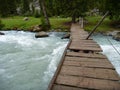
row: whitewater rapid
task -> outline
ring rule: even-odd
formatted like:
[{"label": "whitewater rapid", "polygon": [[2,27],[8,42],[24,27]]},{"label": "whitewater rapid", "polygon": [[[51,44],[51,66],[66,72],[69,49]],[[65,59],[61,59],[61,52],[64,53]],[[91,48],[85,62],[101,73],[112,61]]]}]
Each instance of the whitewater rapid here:
[{"label": "whitewater rapid", "polygon": [[56,69],[61,57],[68,42],[68,40],[62,40],[61,38],[63,34],[61,33],[50,33],[50,37],[45,38],[41,38],[37,39],[33,36],[35,36],[35,33],[26,32],[20,31],[1,31],[6,34],[4,35],[6,36],[0,36],[0,90],[46,90],[51,79]]},{"label": "whitewater rapid", "polygon": [[102,53],[107,56],[111,63],[112,63],[120,77],[120,41],[115,41],[117,40],[112,39],[112,36],[105,36],[101,34],[97,34],[93,36],[93,39],[100,45],[103,50],[103,52]]},{"label": "whitewater rapid", "polygon": [[[35,33],[26,32],[20,31],[1,31],[6,34],[4,35],[6,36],[0,36],[0,90],[47,90],[48,85],[56,69],[62,55],[66,46],[69,41],[70,40],[62,40],[61,38],[63,34],[64,33],[55,33],[55,32],[48,34],[51,36],[46,38],[41,38],[37,39],[33,36],[35,36]],[[120,42],[117,41],[112,39],[112,37],[108,36],[104,36],[100,34],[98,34],[93,36],[93,39],[98,42],[99,46],[100,45],[103,50],[103,52],[102,53],[106,55],[110,61],[114,66],[119,75],[120,75],[120,55],[117,53],[120,52]],[[110,44],[112,43],[113,45]],[[113,48],[115,47],[116,49]]]}]

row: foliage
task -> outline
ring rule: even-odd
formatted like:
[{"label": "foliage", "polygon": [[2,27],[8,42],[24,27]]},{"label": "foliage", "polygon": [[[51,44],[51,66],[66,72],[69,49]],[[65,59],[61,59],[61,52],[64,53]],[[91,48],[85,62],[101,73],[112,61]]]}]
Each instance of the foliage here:
[{"label": "foliage", "polygon": [[53,15],[56,16],[73,17],[72,18],[73,22],[75,22],[75,20],[77,17],[84,16],[86,11],[88,10],[87,5],[88,4],[87,0],[46,0],[47,5],[48,9],[47,12],[48,10],[49,14],[53,16]]},{"label": "foliage", "polygon": [[[109,16],[110,14],[110,19],[114,20],[118,20],[119,22],[120,18],[120,4],[119,0],[89,0],[89,3],[90,7],[89,7],[91,10],[90,6],[91,7],[94,8],[98,8],[102,13],[103,14],[107,11],[111,12],[110,13]],[[92,2],[93,2],[93,3],[92,4]],[[92,5],[90,5],[90,4],[91,4]]]},{"label": "foliage", "polygon": [[105,2],[106,5],[105,9],[109,11],[110,11],[110,19],[115,20],[119,20],[120,22],[120,4],[119,0],[106,0],[106,4]]},{"label": "foliage", "polygon": [[[86,16],[86,12],[88,12],[95,8],[99,9],[102,14],[101,15],[107,11],[110,11],[110,19],[113,20],[117,20],[117,22],[120,21],[120,5],[119,0],[39,0],[40,4],[39,2],[41,9],[41,10],[40,14],[42,11],[43,15],[41,18],[45,17],[44,18],[43,22],[42,20],[43,23],[44,20],[45,24],[51,25],[50,24],[48,16],[49,17],[64,17],[68,18],[66,17],[71,17],[73,22],[77,21],[76,20],[76,18],[80,17],[84,17]],[[40,17],[39,16],[38,10],[37,12],[32,5],[31,9],[32,7],[32,12],[30,12],[30,6],[29,8],[30,3],[32,3],[37,0],[0,0],[0,16],[4,17],[14,15],[12,16],[16,15],[16,8],[20,7],[22,10],[22,15],[26,16],[30,16],[31,14],[36,17]],[[41,22],[38,23],[39,25]],[[26,25],[22,25],[25,26],[26,28]]]},{"label": "foliage", "polygon": [[0,28],[1,30],[4,26],[4,25],[0,19]]},{"label": "foliage", "polygon": [[30,10],[29,5],[29,0],[22,0],[22,12],[24,15],[27,11],[27,14]]},{"label": "foliage", "polygon": [[11,15],[16,14],[16,0],[0,0],[0,14],[3,18],[4,17]]}]

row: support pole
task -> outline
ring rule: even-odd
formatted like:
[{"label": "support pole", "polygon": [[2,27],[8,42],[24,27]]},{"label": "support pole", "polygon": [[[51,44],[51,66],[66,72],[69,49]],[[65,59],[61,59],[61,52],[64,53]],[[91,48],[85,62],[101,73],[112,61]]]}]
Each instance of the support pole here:
[{"label": "support pole", "polygon": [[93,29],[90,33],[86,39],[90,39],[89,38],[94,32],[97,28],[103,21],[107,15],[108,15],[109,11],[107,11],[100,21],[98,23]]},{"label": "support pole", "polygon": [[84,20],[85,19],[81,18],[81,28],[84,28]]},{"label": "support pole", "polygon": [[79,17],[79,23],[81,26],[81,28],[84,28],[84,21],[83,17]]}]

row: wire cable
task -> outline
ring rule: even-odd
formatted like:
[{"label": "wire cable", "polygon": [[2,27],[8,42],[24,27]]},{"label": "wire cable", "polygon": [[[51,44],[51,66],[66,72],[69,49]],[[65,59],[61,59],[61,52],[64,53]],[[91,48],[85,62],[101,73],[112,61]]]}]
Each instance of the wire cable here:
[{"label": "wire cable", "polygon": [[112,46],[119,55],[120,55],[120,53],[113,44],[108,37],[107,35],[107,39]]}]

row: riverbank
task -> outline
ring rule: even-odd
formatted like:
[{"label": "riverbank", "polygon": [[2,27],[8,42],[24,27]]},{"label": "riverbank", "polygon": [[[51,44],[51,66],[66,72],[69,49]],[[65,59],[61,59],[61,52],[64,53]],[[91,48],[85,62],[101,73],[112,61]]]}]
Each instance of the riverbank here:
[{"label": "riverbank", "polygon": [[[26,17],[18,16],[12,16],[14,17],[1,18],[2,23],[5,25],[2,29],[3,30],[18,30],[29,31],[33,31],[34,28],[39,26],[41,23],[41,22],[40,18],[28,17],[26,21],[25,18]],[[69,22],[71,22],[71,18],[70,17],[66,18],[56,17],[51,17],[50,19],[51,27],[49,31],[56,31],[58,32],[69,31],[71,23]],[[117,30],[120,30],[120,28],[115,26],[112,26],[113,22],[107,17],[103,22],[97,29],[96,32],[105,32]],[[85,25],[84,27],[86,31],[90,32],[101,18],[101,16],[87,16],[85,19]]]},{"label": "riverbank", "polygon": [[[41,21],[40,18],[28,17],[17,16],[13,16],[13,17],[4,18],[0,19],[2,20],[2,24],[4,24],[4,27],[1,29],[6,30],[10,31],[8,30],[26,31],[37,32],[44,31],[41,28],[40,23],[41,25]],[[71,24],[71,18],[66,18],[56,17],[52,17],[50,18],[51,28],[46,32],[69,32]],[[112,35],[116,40],[120,40],[120,35],[114,34],[113,35],[110,33],[114,33],[114,31],[120,32],[120,28],[118,26],[117,28],[117,24],[115,27],[115,22],[113,26],[113,23],[107,16],[103,22],[97,29],[95,32],[96,33],[101,33],[105,35]],[[101,16],[87,16],[86,18],[85,16],[84,25],[85,25],[84,28],[86,31],[90,32],[99,21],[101,18]]]},{"label": "riverbank", "polygon": [[[97,29],[96,32],[105,33],[112,31],[116,31],[114,30],[120,31],[119,23],[120,23],[120,22],[117,22],[110,20],[109,17],[106,17],[102,23]],[[100,20],[102,17],[100,16],[89,16],[85,18],[86,20],[84,28],[85,27],[84,29],[89,32],[91,31]]]},{"label": "riverbank", "polygon": [[[14,16],[12,17],[2,18],[1,20],[4,25],[6,25],[1,29],[4,30],[18,30],[29,31],[33,31],[31,30],[35,28],[33,27],[39,26],[41,23],[41,19],[39,18],[29,17],[28,16],[26,21],[25,18],[26,17],[18,16]],[[70,24],[69,23],[71,20],[71,18],[65,18],[55,17],[51,17],[50,20],[51,25],[51,29],[48,31],[54,31],[52,30],[59,31],[66,31],[70,28]]]}]

